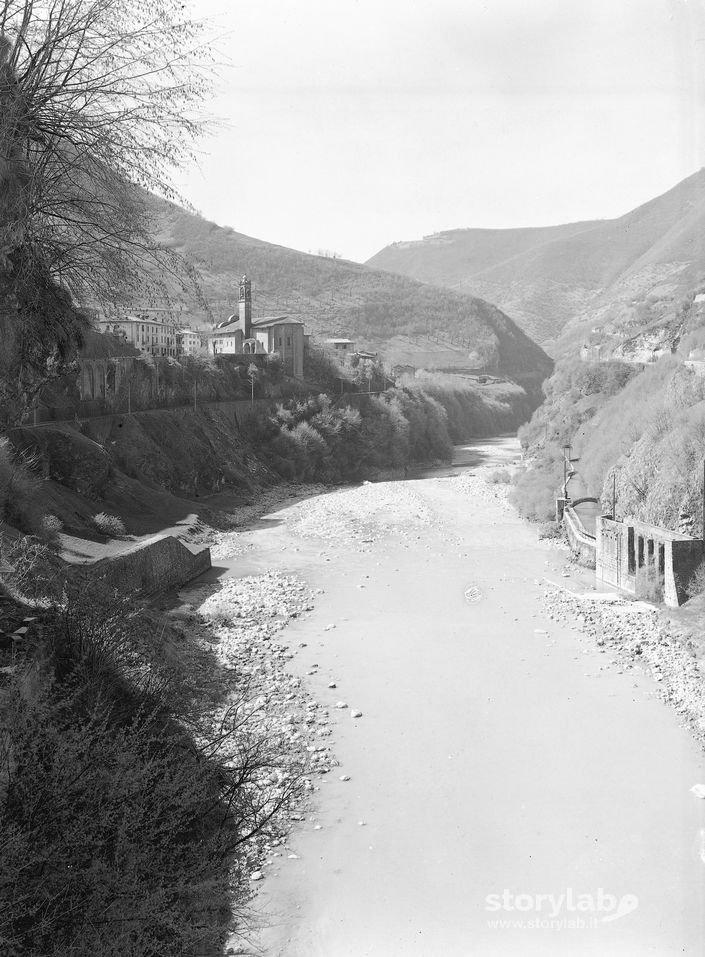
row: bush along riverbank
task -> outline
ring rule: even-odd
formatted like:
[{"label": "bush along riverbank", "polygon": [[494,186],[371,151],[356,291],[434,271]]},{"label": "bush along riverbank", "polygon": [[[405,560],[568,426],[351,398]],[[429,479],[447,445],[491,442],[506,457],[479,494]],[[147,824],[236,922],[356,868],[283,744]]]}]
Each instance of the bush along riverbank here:
[{"label": "bush along riverbank", "polygon": [[264,464],[279,476],[294,481],[338,482],[378,477],[404,469],[407,465],[450,460],[454,443],[480,436],[515,430],[530,414],[531,406],[525,391],[511,382],[484,388],[454,376],[425,374],[404,387],[390,389],[378,395],[356,395],[352,405],[325,394],[279,404],[271,413],[260,412],[245,418],[242,433]]},{"label": "bush along riverbank", "polygon": [[409,385],[380,393],[335,397],[326,393],[275,403],[269,409],[237,410],[227,405],[189,409],[150,411],[15,429],[0,441],[0,503],[5,519],[25,534],[42,536],[45,516],[49,517],[54,541],[61,530],[86,539],[95,535],[95,514],[117,515],[129,535],[140,535],[174,525],[184,517],[184,499],[199,499],[226,490],[241,494],[243,502],[282,481],[335,483],[400,476],[409,465],[448,461],[454,444],[479,436],[512,432],[526,419],[532,406],[525,390],[510,382],[481,386],[456,376],[433,374],[412,378]]},{"label": "bush along riverbank", "polygon": [[212,595],[206,590],[200,597],[202,608],[180,608],[169,618],[105,591],[75,589],[24,602],[5,585],[0,593],[0,628],[14,639],[1,642],[2,685],[0,689],[0,950],[8,957],[102,957],[221,954],[229,934],[233,940],[247,933],[252,887],[282,843],[312,784],[310,766],[326,771],[334,760],[321,745],[326,720],[284,668],[289,653],[274,640],[291,616],[306,614],[311,598],[302,583],[273,573],[264,580],[240,580]]},{"label": "bush along riverbank", "polygon": [[448,432],[447,414],[439,403],[422,392],[394,389],[380,396],[370,395],[359,402],[359,406],[337,405],[327,394],[281,404],[271,413],[254,414],[246,418],[243,427],[243,435],[267,467],[283,478],[302,482],[357,480],[401,468],[413,461],[448,461],[452,454],[452,444]]}]

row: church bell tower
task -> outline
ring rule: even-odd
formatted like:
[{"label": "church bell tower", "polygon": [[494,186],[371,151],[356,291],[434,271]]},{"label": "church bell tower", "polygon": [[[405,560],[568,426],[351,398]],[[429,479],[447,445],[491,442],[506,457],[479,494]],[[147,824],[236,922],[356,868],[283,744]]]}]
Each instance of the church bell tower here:
[{"label": "church bell tower", "polygon": [[251,281],[244,275],[239,282],[239,318],[243,335],[243,339],[250,339],[252,306],[251,297]]}]

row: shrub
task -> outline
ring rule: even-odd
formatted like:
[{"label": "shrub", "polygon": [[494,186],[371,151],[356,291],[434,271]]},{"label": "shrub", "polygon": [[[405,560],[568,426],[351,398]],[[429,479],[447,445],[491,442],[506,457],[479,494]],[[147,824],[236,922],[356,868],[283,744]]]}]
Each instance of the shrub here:
[{"label": "shrub", "polygon": [[119,538],[125,536],[126,532],[124,524],[120,518],[116,516],[102,512],[95,515],[92,521],[96,528],[100,533],[113,538]]},{"label": "shrub", "polygon": [[705,592],[705,560],[696,567],[685,587],[685,591],[689,600]]},{"label": "shrub", "polygon": [[241,427],[242,435],[256,447],[258,455],[278,474],[289,479],[326,482],[364,478],[385,469],[402,467],[411,461],[448,460],[453,452],[448,432],[448,416],[441,403],[421,390],[390,389],[384,394],[365,397],[358,408],[336,403],[326,393],[281,403],[269,414],[258,411],[244,418]]},{"label": "shrub", "polygon": [[59,560],[43,543],[32,537],[21,536],[15,540],[0,539],[0,565],[4,566],[0,578],[0,590],[23,602],[47,604],[51,601],[58,601],[61,597],[65,579],[62,573]]},{"label": "shrub", "polygon": [[[56,957],[129,954],[142,957],[159,953],[203,953],[219,939],[219,915],[227,909],[225,894],[229,842],[236,840],[230,827],[218,830],[223,818],[217,768],[150,714],[116,728],[106,705],[94,704],[84,716],[75,697],[53,694],[27,706],[18,696],[11,703],[12,730],[4,736],[0,757],[5,771],[10,765],[10,750],[16,760],[0,818],[5,893],[0,921],[0,937],[8,954],[39,954]],[[6,893],[13,887],[12,906]]]},{"label": "shrub", "polygon": [[523,470],[517,474],[511,500],[521,515],[530,520],[540,522],[552,521],[555,516],[555,499],[563,478],[563,459],[561,450],[554,446],[549,446],[542,458],[533,463],[531,467]]},{"label": "shrub", "polygon": [[560,540],[564,538],[564,531],[562,526],[559,522],[553,521],[540,523],[538,530],[538,536],[539,540]]},{"label": "shrub", "polygon": [[486,480],[488,484],[511,484],[511,476],[507,469],[502,469],[491,472],[487,475]]},{"label": "shrub", "polygon": [[13,449],[8,440],[4,437],[0,439],[0,516],[9,524],[26,534],[42,536],[42,522],[44,513],[41,492],[41,479],[35,474],[38,466],[38,457],[30,453],[20,453]]},{"label": "shrub", "polygon": [[332,356],[325,352],[320,348],[312,347],[304,354],[304,375],[306,382],[311,384],[314,388],[323,390],[335,394],[341,391],[341,379],[345,390],[350,391],[352,387],[349,378],[349,372],[340,368]]},{"label": "shrub", "polygon": [[63,529],[63,523],[56,515],[50,514],[45,514],[42,519],[42,530],[44,535],[45,541],[55,541],[58,535]]}]

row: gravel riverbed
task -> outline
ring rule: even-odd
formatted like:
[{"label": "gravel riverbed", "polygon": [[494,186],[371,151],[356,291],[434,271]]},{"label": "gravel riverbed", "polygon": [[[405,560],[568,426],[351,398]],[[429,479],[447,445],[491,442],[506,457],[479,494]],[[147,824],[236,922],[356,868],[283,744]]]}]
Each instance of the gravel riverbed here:
[{"label": "gravel riverbed", "polygon": [[[404,914],[428,927],[431,916],[413,904],[419,881],[431,891],[444,874],[452,876],[443,892],[444,930],[435,929],[444,957],[468,953],[468,932],[481,939],[487,928],[465,915],[464,897],[482,898],[491,872],[503,861],[503,834],[493,816],[519,813],[506,787],[519,766],[526,772],[521,797],[530,801],[554,773],[554,761],[537,777],[517,742],[527,733],[526,707],[537,707],[540,727],[543,704],[533,700],[535,682],[544,682],[542,696],[571,709],[580,750],[583,730],[601,704],[616,708],[616,697],[577,691],[583,675],[567,647],[575,640],[587,648],[604,673],[645,672],[657,682],[654,694],[673,707],[701,745],[705,744],[705,685],[691,641],[655,607],[644,603],[541,584],[541,565],[548,555],[560,567],[569,553],[549,542],[532,547],[530,530],[516,521],[505,485],[492,483],[490,467],[440,480],[371,483],[307,494],[304,488],[270,491],[266,509],[256,506],[232,513],[209,540],[215,561],[233,561],[231,576],[241,562],[264,573],[224,578],[188,591],[186,598],[222,664],[233,676],[233,702],[246,701],[253,734],[265,736],[280,754],[280,766],[262,774],[269,801],[282,804],[265,831],[250,843],[244,877],[254,890],[267,875],[265,900],[273,900],[277,922],[294,899],[294,918],[268,940],[267,953],[301,957],[325,939],[346,955],[376,937],[375,957],[397,957],[403,950],[388,950],[393,934],[410,934]],[[462,870],[471,845],[476,847],[487,824],[463,834],[459,851],[411,879],[410,838],[433,863],[422,829],[402,782],[421,756],[432,764],[423,788],[442,789],[448,808],[432,846],[450,848],[464,795],[472,795],[474,820],[490,822],[499,843],[478,869]],[[619,861],[621,835],[651,818],[650,803],[635,808],[629,783],[611,781],[609,768],[638,760],[627,744],[606,756],[601,733],[599,768],[609,800],[595,793],[583,812]],[[539,809],[534,814],[547,836],[534,858],[569,876],[578,847],[561,859],[559,847],[578,839],[568,823],[573,800],[544,819]],[[367,884],[386,880],[394,873],[397,923],[390,923]],[[499,668],[503,678],[493,691],[506,705],[484,708],[484,678]],[[437,607],[427,626],[440,652],[431,655],[422,619],[430,610],[417,598],[427,587]],[[586,858],[597,881],[616,880],[602,858]],[[573,683],[569,707],[548,683],[566,677]],[[485,729],[469,750],[465,736],[455,731],[476,722]],[[508,568],[501,541],[517,543],[532,569],[515,553]],[[228,953],[254,953],[258,945],[233,937]],[[403,953],[423,954],[419,937],[407,936]],[[630,863],[629,890],[646,867],[640,860]],[[542,739],[557,735],[555,722],[547,716]],[[565,565],[573,587],[589,579]],[[586,773],[577,759],[560,777]],[[441,641],[446,643],[454,670],[446,671]],[[645,777],[644,794],[653,793],[657,779]],[[575,793],[592,788],[592,769]],[[350,721],[359,698],[365,718]],[[619,712],[595,721],[601,732]],[[647,874],[642,892],[645,900],[653,887]],[[560,942],[546,938],[546,955]],[[429,735],[428,720],[443,730]],[[453,603],[459,590],[466,610]],[[679,834],[670,836],[668,847],[675,849]],[[397,582],[408,584],[392,599]],[[515,633],[525,632],[526,651]],[[421,718],[432,701],[431,719]],[[445,779],[451,764],[457,777]],[[370,926],[364,935],[360,914]]]},{"label": "gravel riverbed", "polygon": [[705,679],[692,642],[687,634],[672,627],[660,609],[645,602],[588,594],[578,595],[556,586],[546,588],[544,596],[545,607],[549,617],[570,621],[606,656],[605,668],[611,665],[625,672],[635,669],[643,670],[658,683],[660,698],[675,709],[683,722],[687,725],[701,746],[705,747]]}]

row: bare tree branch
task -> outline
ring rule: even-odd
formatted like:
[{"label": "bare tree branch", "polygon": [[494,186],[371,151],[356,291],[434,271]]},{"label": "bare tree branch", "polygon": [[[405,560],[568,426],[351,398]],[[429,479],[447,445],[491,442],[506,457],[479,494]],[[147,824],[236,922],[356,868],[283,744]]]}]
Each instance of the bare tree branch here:
[{"label": "bare tree branch", "polygon": [[13,346],[0,363],[1,392],[10,416],[19,417],[42,381],[80,342],[81,329],[88,325],[83,307],[113,308],[136,297],[148,285],[159,289],[159,298],[168,300],[171,287],[192,283],[193,273],[174,251],[161,248],[153,238],[147,192],[178,200],[171,178],[174,170],[193,158],[194,144],[205,127],[198,108],[209,91],[210,52],[203,42],[201,25],[188,17],[180,0],[153,0],[147,5],[134,0],[0,0],[0,336]]}]

